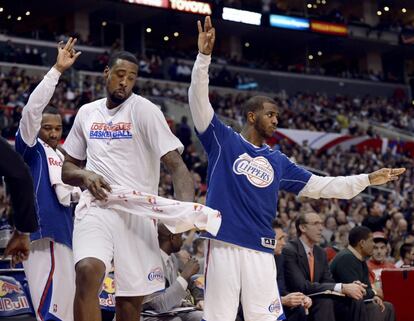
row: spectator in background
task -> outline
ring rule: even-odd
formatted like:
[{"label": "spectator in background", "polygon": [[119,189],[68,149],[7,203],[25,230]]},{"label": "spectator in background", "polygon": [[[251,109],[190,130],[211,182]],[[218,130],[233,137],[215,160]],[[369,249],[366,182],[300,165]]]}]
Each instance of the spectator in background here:
[{"label": "spectator in background", "polygon": [[[289,292],[300,292],[309,295],[329,290],[339,294],[343,294],[355,300],[361,300],[365,292],[363,285],[351,282],[335,283],[329,270],[329,267],[325,251],[318,245],[321,240],[323,224],[319,215],[314,212],[300,214],[296,222],[296,226],[298,238],[288,243],[283,250],[284,264],[283,268],[285,277],[286,287]],[[333,296],[318,295],[312,298],[313,305],[309,312],[311,320],[335,320],[335,309]]]},{"label": "spectator in background", "polygon": [[349,247],[339,252],[333,260],[330,267],[333,277],[336,282],[358,282],[366,285],[366,292],[364,296],[364,300],[368,299],[372,299],[372,303],[365,304],[365,309],[362,309],[362,313],[366,315],[367,320],[378,321],[382,320],[387,321],[391,321],[395,320],[395,316],[394,309],[391,303],[383,301],[372,287],[369,278],[369,269],[365,260],[372,255],[374,246],[373,235],[370,229],[364,226],[359,226],[352,229],[349,234]]},{"label": "spectator in background", "polygon": [[414,246],[411,244],[406,243],[401,245],[399,252],[400,256],[400,259],[395,263],[395,267],[398,268],[413,266],[414,264]]},{"label": "spectator in background", "polygon": [[380,202],[376,201],[372,202],[369,208],[369,212],[367,217],[363,220],[362,225],[367,227],[368,228],[373,232],[379,231],[383,231],[385,227],[386,223],[389,218],[389,214],[384,211],[384,207]]},{"label": "spectator in background", "polygon": [[381,273],[384,268],[394,268],[394,264],[387,260],[388,256],[388,240],[383,232],[373,232],[373,238],[374,244],[372,257],[367,261],[369,272],[369,279],[372,286],[381,298],[383,298],[381,279]]},{"label": "spectator in background", "polygon": [[192,134],[192,130],[188,124],[188,120],[186,116],[181,117],[181,121],[177,126],[176,135],[180,140],[184,146],[184,150],[187,150],[187,147],[192,144],[192,140],[191,138]]},{"label": "spectator in background", "polygon": [[282,254],[282,250],[286,243],[286,239],[287,235],[283,230],[281,225],[275,220],[272,225],[274,231],[276,235],[276,246],[274,252],[276,265],[278,273],[277,274],[277,283],[281,297],[282,304],[284,308],[284,312],[286,317],[288,321],[303,321],[307,320],[308,309],[312,306],[312,302],[311,298],[307,296],[300,292],[295,292],[289,293],[286,288],[286,285],[284,275],[284,259]]},{"label": "spectator in background", "polygon": [[[188,286],[191,281],[191,277],[199,272],[200,267],[196,258],[190,258],[184,265],[180,275],[178,271],[178,259],[172,254],[180,251],[183,244],[182,233],[178,234],[173,234],[162,224],[158,224],[158,237],[161,253],[163,268],[165,275],[165,291],[154,293],[147,298],[148,300],[144,307],[144,311],[150,309],[158,313],[165,313],[176,307],[190,306],[194,306],[194,300],[188,290]],[[180,313],[171,317],[165,316],[147,317],[143,319],[146,321],[202,321],[202,311],[191,311]],[[199,306],[201,308],[202,302]]]}]

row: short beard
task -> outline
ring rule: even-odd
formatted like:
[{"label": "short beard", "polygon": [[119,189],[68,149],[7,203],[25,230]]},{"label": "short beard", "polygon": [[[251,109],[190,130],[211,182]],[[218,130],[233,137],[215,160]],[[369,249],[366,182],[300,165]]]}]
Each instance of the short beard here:
[{"label": "short beard", "polygon": [[109,92],[109,99],[114,103],[118,105],[122,104],[128,97],[122,98],[118,98],[114,93],[110,94]]}]

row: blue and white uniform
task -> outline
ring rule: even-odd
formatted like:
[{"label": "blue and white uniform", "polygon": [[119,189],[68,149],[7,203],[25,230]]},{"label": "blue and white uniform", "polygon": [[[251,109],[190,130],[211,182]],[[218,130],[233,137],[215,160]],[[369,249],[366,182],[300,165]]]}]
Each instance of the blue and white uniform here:
[{"label": "blue and white uniform", "polygon": [[57,194],[57,190],[68,190],[69,204],[71,187],[63,186],[56,187],[52,182],[50,172],[60,173],[63,160],[58,158],[58,154],[49,146],[37,137],[41,126],[43,109],[48,105],[60,77],[60,72],[52,68],[32,93],[27,104],[23,109],[22,116],[16,138],[15,145],[16,151],[20,153],[30,168],[33,178],[35,193],[35,204],[39,225],[39,230],[31,235],[31,245],[29,259],[23,263],[30,290],[31,296],[36,314],[37,320],[73,320],[73,301],[75,288],[72,247],[73,217],[71,207],[62,205],[63,201]]},{"label": "blue and white uniform", "polygon": [[191,85],[189,91],[189,103],[195,126],[200,140],[208,155],[208,188],[206,205],[220,211],[222,215],[222,226],[216,237],[206,234],[205,236],[210,239],[207,246],[205,274],[206,280],[204,315],[204,321],[231,321],[235,319],[240,299],[242,303],[245,321],[265,321],[285,319],[276,283],[276,268],[273,256],[275,237],[271,224],[276,215],[278,195],[280,189],[304,196],[315,198],[351,198],[370,185],[367,174],[344,177],[321,177],[314,175],[291,162],[283,153],[273,150],[267,145],[255,146],[246,140],[243,136],[221,122],[214,113],[208,98],[208,67],[212,58],[200,53],[193,68]]}]

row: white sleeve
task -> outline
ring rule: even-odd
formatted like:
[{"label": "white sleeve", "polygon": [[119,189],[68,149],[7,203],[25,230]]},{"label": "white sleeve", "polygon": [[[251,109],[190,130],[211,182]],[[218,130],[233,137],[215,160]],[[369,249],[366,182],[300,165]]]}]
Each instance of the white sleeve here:
[{"label": "white sleeve", "polygon": [[214,111],[209,100],[209,91],[208,87],[209,81],[208,70],[211,59],[211,56],[200,53],[197,56],[195,63],[192,70],[191,79],[188,96],[189,96],[189,105],[195,127],[201,135],[208,127],[214,115]]},{"label": "white sleeve", "polygon": [[52,67],[35,89],[31,94],[27,103],[22,112],[22,116],[19,127],[20,134],[25,144],[31,147],[35,145],[38,134],[41,127],[42,113],[44,109],[50,101],[52,97],[61,74],[58,70]]},{"label": "white sleeve", "polygon": [[86,152],[87,146],[85,137],[83,132],[82,125],[82,119],[83,111],[81,107],[77,114],[73,125],[64,143],[63,147],[66,152],[72,157],[78,160],[86,160]]},{"label": "white sleeve", "polygon": [[169,152],[177,149],[181,154],[184,148],[182,144],[178,138],[172,133],[163,114],[159,108],[155,105],[149,101],[148,106],[145,106],[146,109],[139,118],[139,126],[143,131],[149,146],[154,153],[160,158]]},{"label": "white sleeve", "polygon": [[360,174],[360,175],[329,177],[323,177],[315,175],[311,176],[308,182],[304,187],[298,195],[316,199],[323,198],[328,198],[351,199],[361,192],[370,185],[368,174]]}]

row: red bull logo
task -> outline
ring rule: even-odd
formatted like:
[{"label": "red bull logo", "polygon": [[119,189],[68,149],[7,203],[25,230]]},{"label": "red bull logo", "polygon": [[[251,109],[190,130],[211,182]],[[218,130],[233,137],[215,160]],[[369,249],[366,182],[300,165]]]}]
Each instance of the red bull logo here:
[{"label": "red bull logo", "polygon": [[0,315],[11,315],[8,313],[14,313],[15,311],[19,311],[19,313],[25,312],[24,309],[28,312],[31,311],[29,303],[27,298],[20,284],[14,278],[1,276],[0,279]]},{"label": "red bull logo", "polygon": [[103,283],[103,290],[109,294],[114,294],[115,292],[115,282],[112,278],[108,277],[106,277]]},{"label": "red bull logo", "polygon": [[153,281],[155,280],[160,282],[164,282],[164,277],[163,270],[159,267],[158,267],[154,269],[148,274],[148,279],[149,281]]},{"label": "red bull logo", "polygon": [[15,293],[19,294],[23,294],[24,292],[18,283],[12,283],[4,280],[0,280],[0,297],[3,297],[9,294]]}]

